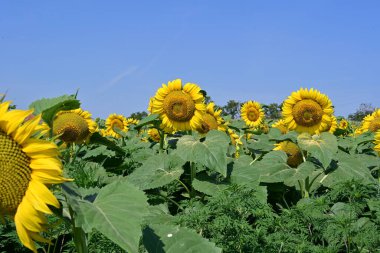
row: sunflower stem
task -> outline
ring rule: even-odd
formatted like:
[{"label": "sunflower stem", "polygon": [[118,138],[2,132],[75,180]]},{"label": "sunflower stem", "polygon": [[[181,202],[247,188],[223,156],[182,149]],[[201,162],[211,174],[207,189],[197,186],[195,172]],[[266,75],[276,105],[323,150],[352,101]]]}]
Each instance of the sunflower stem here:
[{"label": "sunflower stem", "polygon": [[159,134],[160,138],[160,153],[162,153],[164,149],[164,131],[163,131],[160,129],[158,129]]},{"label": "sunflower stem", "polygon": [[193,182],[195,178],[196,174],[196,169],[195,164],[196,163],[192,162],[190,164],[190,179],[191,189],[190,196],[192,199],[195,195],[195,190],[193,186]]},{"label": "sunflower stem", "polygon": [[185,188],[185,189],[190,196],[190,191],[188,187],[179,179],[176,180]]},{"label": "sunflower stem", "polygon": [[79,253],[88,253],[87,241],[86,234],[81,227],[76,227],[75,225],[75,221],[73,213],[73,211],[70,205],[68,205],[69,210],[71,219],[73,235],[74,242],[76,250]]}]

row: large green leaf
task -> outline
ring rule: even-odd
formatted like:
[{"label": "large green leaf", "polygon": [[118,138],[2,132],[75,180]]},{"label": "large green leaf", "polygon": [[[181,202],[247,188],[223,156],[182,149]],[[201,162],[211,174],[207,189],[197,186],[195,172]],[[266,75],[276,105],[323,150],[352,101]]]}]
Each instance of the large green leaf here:
[{"label": "large green leaf", "polygon": [[67,110],[76,109],[80,107],[80,102],[76,99],[74,95],[64,95],[59,97],[53,98],[44,98],[36,101],[30,104],[29,107],[34,109],[34,114],[36,115],[42,113],[42,119],[50,126],[52,126],[52,122],[56,113],[63,110]]},{"label": "large green leaf", "polygon": [[373,183],[376,181],[371,174],[369,168],[367,167],[367,163],[366,159],[367,155],[357,155],[349,154],[342,152],[337,153],[333,159],[339,161],[328,171],[319,176],[317,180],[325,186],[332,188],[338,183],[355,179],[356,180],[361,180],[364,184]]},{"label": "large green leaf", "polygon": [[186,135],[182,137],[178,140],[176,154],[178,154],[183,160],[201,164],[209,168],[210,170],[218,172],[224,176],[228,175],[227,174],[227,159],[226,155],[228,147],[230,141],[228,137],[225,133],[220,131],[212,130],[206,135],[206,139],[202,142],[198,140],[193,136]]},{"label": "large green leaf", "polygon": [[139,242],[141,235],[141,227],[144,216],[148,214],[148,208],[147,199],[144,193],[128,182],[122,181],[117,181],[108,185],[100,190],[98,195],[92,203],[71,194],[70,201],[72,207],[76,214],[75,218],[76,226],[81,226],[85,232],[89,232],[93,229],[97,230],[128,252],[138,252]]},{"label": "large green leaf", "polygon": [[207,195],[213,196],[219,192],[226,189],[229,185],[228,184],[216,183],[211,182],[202,180],[194,179],[192,183],[192,185],[194,188],[194,189]]},{"label": "large green leaf", "polygon": [[254,151],[267,152],[271,151],[274,147],[275,141],[271,140],[268,134],[262,134],[260,135],[254,135],[252,141],[248,142],[248,148]]},{"label": "large green leaf", "polygon": [[139,129],[144,126],[150,124],[154,123],[159,118],[159,114],[151,114],[141,120],[139,122],[135,127],[137,129]]},{"label": "large green leaf", "polygon": [[286,185],[291,186],[297,186],[299,181],[303,181],[309,176],[311,175],[315,168],[315,166],[310,162],[305,162],[301,164],[296,168],[292,168],[287,165],[287,156],[285,152],[281,151],[273,151],[264,156],[263,160],[255,164],[255,169],[260,171],[261,175],[261,182],[269,183],[273,183],[282,182]]},{"label": "large green leaf", "polygon": [[105,137],[104,137],[97,132],[93,133],[90,138],[90,143],[99,144],[103,145],[107,147],[111,150],[115,151],[120,154],[124,154],[125,152],[123,149],[114,142],[109,139]]},{"label": "large green leaf", "polygon": [[258,182],[261,176],[260,171],[256,170],[255,169],[253,165],[254,161],[251,156],[243,155],[234,161],[233,165],[233,169],[231,175],[231,182],[237,184],[242,184],[249,183]]},{"label": "large green leaf", "polygon": [[307,133],[303,133],[298,136],[297,140],[298,144],[302,150],[309,152],[311,156],[319,160],[324,168],[328,167],[334,155],[338,150],[338,146],[336,137],[330,133],[324,132],[319,135],[315,135],[311,136],[311,135]]},{"label": "large green leaf", "polygon": [[158,154],[150,157],[144,162],[142,166],[138,168],[131,174],[126,179],[143,190],[157,188],[165,185],[170,183],[175,180],[179,179],[183,172],[182,166],[186,162],[176,155]]},{"label": "large green leaf", "polygon": [[206,239],[202,237],[194,231],[187,228],[182,227],[173,225],[153,224],[144,230],[144,234],[143,241],[145,246],[149,253],[207,253],[221,253],[223,250],[215,246],[215,244]]},{"label": "large green leaf", "polygon": [[34,114],[39,114],[48,109],[62,102],[64,102],[70,100],[74,100],[76,99],[74,95],[65,95],[61,96],[53,98],[43,98],[35,101],[30,104],[29,107],[30,109],[34,109]]}]

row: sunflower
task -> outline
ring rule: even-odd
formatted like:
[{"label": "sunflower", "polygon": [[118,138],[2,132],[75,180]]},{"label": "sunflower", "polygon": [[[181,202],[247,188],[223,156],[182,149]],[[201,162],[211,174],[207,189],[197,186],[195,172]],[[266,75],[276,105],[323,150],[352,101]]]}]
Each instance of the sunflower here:
[{"label": "sunflower", "polygon": [[368,115],[363,119],[361,128],[363,132],[372,131],[370,132],[375,132],[380,129],[380,109],[376,109],[372,114]]},{"label": "sunflower", "polygon": [[318,132],[323,132],[327,130],[331,121],[331,116],[333,113],[333,109],[332,104],[329,98],[325,95],[314,89],[309,89],[311,90],[301,88],[301,89],[293,93],[284,101],[282,109],[282,114],[286,124],[288,125],[289,130],[295,130],[298,132],[307,132],[311,134]]},{"label": "sunflower", "polygon": [[188,83],[182,87],[181,79],[177,79],[167,84],[163,84],[161,88],[158,89],[152,102],[152,108],[151,112],[155,114],[159,114],[162,121],[163,128],[172,129],[175,131],[195,130],[200,128],[202,123],[202,117],[206,110],[206,106],[203,102],[204,98],[200,88],[196,84]]},{"label": "sunflower", "polygon": [[349,124],[347,120],[343,119],[341,120],[340,120],[339,124],[339,128],[345,130],[347,129]]},{"label": "sunflower", "polygon": [[54,143],[41,139],[37,139],[32,136],[39,132],[38,127],[41,117],[37,116],[29,120],[24,122],[24,120],[33,110],[16,110],[8,111],[10,102],[0,103],[0,216],[9,215],[14,218],[17,233],[23,245],[35,252],[37,252],[34,241],[49,242],[40,235],[40,232],[45,231],[45,225],[47,222],[45,214],[53,214],[48,205],[59,208],[59,202],[49,190],[46,185],[62,183],[69,180],[62,177],[62,165],[58,157],[58,148]]},{"label": "sunflower", "polygon": [[332,134],[334,134],[334,133],[338,127],[337,120],[335,116],[333,115],[331,115],[331,120],[326,131],[327,131]]},{"label": "sunflower", "polygon": [[298,146],[294,143],[290,141],[283,141],[275,145],[276,147],[272,150],[280,150],[284,151],[287,155],[288,156],[287,163],[290,167],[295,168],[300,164],[303,162],[303,157],[301,151]]},{"label": "sunflower", "polygon": [[280,130],[282,134],[286,134],[289,131],[285,122],[283,119],[281,119],[279,120],[273,124],[272,125],[273,128],[276,128]]},{"label": "sunflower", "polygon": [[229,135],[231,140],[231,144],[235,146],[239,145],[243,145],[243,144],[238,134],[233,130],[229,128],[228,129],[227,131]]},{"label": "sunflower", "polygon": [[197,131],[202,134],[204,134],[210,131],[211,130],[216,130],[225,131],[226,127],[223,125],[224,121],[222,117],[220,116],[222,112],[222,110],[216,110],[214,109],[215,105],[212,101],[207,105],[206,110],[207,111],[203,114],[201,126]]},{"label": "sunflower", "polygon": [[151,97],[149,101],[149,104],[147,110],[151,113],[152,113],[153,105],[154,97]]},{"label": "sunflower", "polygon": [[263,110],[258,102],[254,101],[249,101],[245,103],[244,103],[241,108],[241,117],[245,122],[247,126],[251,127],[255,127],[259,126],[262,122],[264,118],[264,114]]},{"label": "sunflower", "polygon": [[111,136],[115,138],[121,138],[121,135],[115,130],[118,129],[123,132],[127,132],[128,130],[128,124],[127,120],[123,115],[119,115],[119,114],[114,113],[110,115],[109,115],[105,122],[105,126],[106,128],[104,132],[103,130],[103,135],[107,136]]},{"label": "sunflower", "polygon": [[98,130],[97,124],[91,119],[91,115],[88,111],[84,111],[80,108],[72,110],[65,111],[61,111],[57,113],[53,122],[53,134],[58,136],[63,141],[67,143],[81,143],[89,139],[92,134]]},{"label": "sunflower", "polygon": [[380,130],[378,130],[375,135],[375,142],[374,140],[375,145],[374,150],[378,152],[378,153],[380,157]]},{"label": "sunflower", "polygon": [[160,136],[159,131],[155,128],[150,128],[148,131],[149,138],[153,141],[156,142],[160,142],[161,137]]}]

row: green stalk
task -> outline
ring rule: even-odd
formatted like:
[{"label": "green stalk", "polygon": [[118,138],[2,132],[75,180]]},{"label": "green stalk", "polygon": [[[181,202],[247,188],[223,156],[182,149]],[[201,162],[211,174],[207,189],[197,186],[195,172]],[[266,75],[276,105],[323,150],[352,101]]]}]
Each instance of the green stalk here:
[{"label": "green stalk", "polygon": [[87,240],[86,234],[81,227],[76,227],[72,208],[68,205],[69,210],[71,218],[72,228],[74,242],[76,250],[79,253],[88,253]]},{"label": "green stalk", "polygon": [[193,182],[195,178],[196,174],[196,171],[195,164],[196,163],[192,162],[190,164],[190,179],[191,189],[190,196],[192,199],[195,195],[195,190],[193,186]]},{"label": "green stalk", "polygon": [[165,133],[160,129],[157,129],[159,133],[160,137],[160,153],[162,153],[164,149],[164,137]]}]

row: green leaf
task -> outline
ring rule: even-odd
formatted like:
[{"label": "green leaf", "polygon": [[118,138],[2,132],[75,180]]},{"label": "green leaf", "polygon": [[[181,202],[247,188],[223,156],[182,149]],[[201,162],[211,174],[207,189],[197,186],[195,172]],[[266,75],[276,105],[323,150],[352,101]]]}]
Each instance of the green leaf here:
[{"label": "green leaf", "polygon": [[171,253],[215,253],[221,253],[223,250],[215,246],[215,244],[206,239],[202,237],[194,231],[183,227],[171,225],[154,224],[150,226],[144,230],[144,236],[143,241],[145,246],[149,253],[156,253],[160,252]]},{"label": "green leaf", "polygon": [[94,228],[124,249],[130,252],[138,252],[139,243],[141,235],[141,226],[143,222],[143,217],[148,214],[148,208],[147,199],[144,193],[128,182],[117,181],[108,185],[100,190],[98,195],[93,203],[83,200],[79,200],[73,208],[77,215],[76,219],[77,225],[81,225],[85,232],[89,232]]},{"label": "green leaf", "polygon": [[63,102],[72,100],[76,100],[75,96],[73,95],[65,95],[61,96],[53,98],[43,98],[35,101],[30,104],[29,107],[30,109],[34,109],[34,114],[37,115],[50,108],[58,104]]},{"label": "green leaf", "polygon": [[210,196],[213,196],[219,192],[229,187],[229,185],[220,183],[221,184],[214,183],[212,182],[195,179],[194,179],[192,183],[192,185],[194,188],[196,190]]},{"label": "green leaf", "polygon": [[270,137],[266,134],[262,134],[260,135],[254,135],[253,138],[254,139],[253,141],[248,143],[248,148],[252,150],[264,152],[268,152],[272,150],[273,150],[275,142],[276,141],[270,140]]},{"label": "green leaf", "polygon": [[137,186],[141,189],[144,190],[157,188],[165,185],[171,183],[171,182],[180,178],[184,171],[182,168],[183,164],[186,162],[176,155],[158,154],[150,157],[144,162],[142,166],[138,168],[131,174],[127,178],[127,180]]},{"label": "green leaf", "polygon": [[42,119],[50,126],[52,126],[52,124],[54,117],[56,113],[63,110],[67,110],[76,109],[80,107],[80,102],[73,96],[75,95],[64,95],[59,97],[46,99],[46,98],[41,99],[34,102],[29,105],[29,108],[33,108],[34,110],[34,114],[37,115],[41,113],[42,115]]},{"label": "green leaf", "polygon": [[332,169],[323,174],[319,176],[317,180],[325,186],[332,188],[338,183],[351,180],[361,180],[365,184],[373,183],[376,181],[371,174],[370,171],[366,165],[366,155],[352,155],[343,152],[339,152],[335,156],[335,158],[338,162],[334,165]]},{"label": "green leaf", "polygon": [[117,145],[117,144],[110,140],[105,137],[101,136],[98,132],[96,132],[92,134],[90,138],[90,143],[94,143],[104,145],[108,147],[109,149],[118,152],[119,154],[123,154],[126,152],[121,148]]},{"label": "green leaf", "polygon": [[[297,139],[298,133],[294,131],[291,131],[287,133],[282,135],[277,136],[275,135],[270,135],[270,140],[274,140],[278,142],[281,141],[289,140],[293,142],[294,143],[296,143]],[[273,129],[274,129],[281,131],[275,128],[273,128]]]},{"label": "green leaf", "polygon": [[115,152],[111,150],[107,149],[107,147],[105,146],[100,146],[93,149],[89,150],[87,150],[86,154],[81,158],[86,159],[101,156],[105,156],[110,157],[115,156]]},{"label": "green leaf", "polygon": [[298,186],[298,181],[302,181],[312,174],[315,168],[315,166],[310,162],[306,162],[302,163],[296,168],[292,168],[287,165],[287,156],[285,152],[281,151],[273,151],[264,156],[263,160],[255,164],[255,169],[260,171],[261,176],[260,182],[270,183],[274,183],[281,182],[288,186]]},{"label": "green leaf", "polygon": [[338,150],[338,146],[336,137],[330,133],[324,132],[319,135],[315,135],[311,136],[311,135],[307,133],[303,133],[298,136],[297,140],[298,144],[302,150],[309,152],[311,156],[319,160],[324,168],[328,167],[334,155]]},{"label": "green leaf", "polygon": [[151,114],[141,120],[139,122],[135,127],[137,129],[139,129],[144,126],[150,124],[154,123],[158,118],[159,120],[159,114]]},{"label": "green leaf", "polygon": [[253,167],[254,162],[251,156],[243,155],[234,161],[233,165],[233,169],[231,175],[231,182],[237,184],[243,184],[247,183],[258,182],[261,176],[260,171],[256,170],[255,170],[254,165]]},{"label": "green leaf", "polygon": [[212,130],[206,136],[206,140],[202,142],[198,140],[193,136],[186,135],[180,138],[177,143],[177,147],[176,154],[180,156],[183,160],[201,164],[202,165],[207,166],[209,170],[218,172],[226,178],[227,172],[227,159],[226,155],[230,141],[228,137],[225,133],[220,131]]}]

